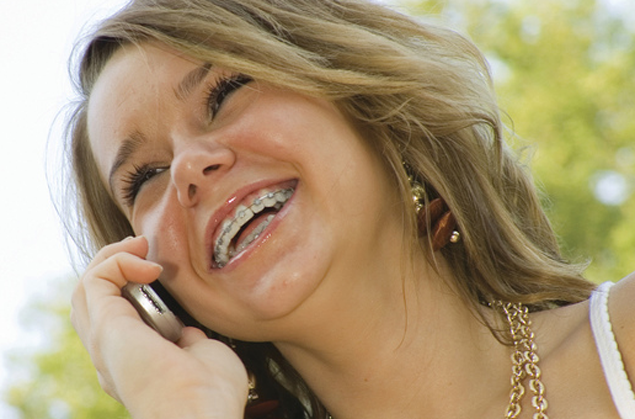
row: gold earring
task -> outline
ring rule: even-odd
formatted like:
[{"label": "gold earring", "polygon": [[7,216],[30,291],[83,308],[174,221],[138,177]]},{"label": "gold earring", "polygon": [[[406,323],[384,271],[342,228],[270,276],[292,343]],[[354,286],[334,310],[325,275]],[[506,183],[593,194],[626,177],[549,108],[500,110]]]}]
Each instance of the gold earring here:
[{"label": "gold earring", "polygon": [[441,249],[449,243],[457,244],[460,240],[460,233],[456,228],[456,221],[454,216],[442,198],[437,198],[431,201],[426,205],[426,199],[427,195],[424,186],[418,181],[415,178],[408,166],[404,163],[407,172],[411,190],[411,195],[417,216],[419,231],[422,235],[428,234],[428,224],[430,229],[432,247],[434,251]]},{"label": "gold earring", "polygon": [[248,392],[247,405],[251,405],[259,399],[259,395],[257,391],[255,375],[250,371],[248,371]]},{"label": "gold earring", "polygon": [[422,184],[414,179],[410,174],[408,178],[410,185],[412,198],[416,213],[419,214],[421,210],[425,205],[426,192]]}]

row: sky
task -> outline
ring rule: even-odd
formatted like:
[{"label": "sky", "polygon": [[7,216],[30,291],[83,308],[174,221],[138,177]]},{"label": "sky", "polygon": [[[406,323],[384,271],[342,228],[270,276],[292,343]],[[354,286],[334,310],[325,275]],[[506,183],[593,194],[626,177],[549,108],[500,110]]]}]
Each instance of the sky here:
[{"label": "sky", "polygon": [[[50,200],[46,177],[45,158],[48,140],[50,149],[59,150],[61,134],[60,129],[51,129],[56,116],[72,96],[66,63],[75,41],[86,23],[102,18],[122,4],[123,0],[0,0],[0,161],[0,386],[5,387],[9,381],[6,365],[7,354],[23,351],[38,344],[39,335],[24,329],[22,318],[25,304],[35,298],[50,293],[55,279],[72,276],[73,272],[69,263],[59,222]],[[17,417],[8,407],[0,404],[0,418],[7,419]]]}]

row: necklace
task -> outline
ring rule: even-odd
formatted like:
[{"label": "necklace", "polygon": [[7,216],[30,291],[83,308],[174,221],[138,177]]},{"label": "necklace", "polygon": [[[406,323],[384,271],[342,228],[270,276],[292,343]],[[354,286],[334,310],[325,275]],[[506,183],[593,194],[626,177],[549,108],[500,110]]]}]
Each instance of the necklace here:
[{"label": "necklace", "polygon": [[[533,395],[531,404],[536,409],[532,419],[547,419],[546,410],[548,405],[545,395],[545,387],[541,380],[541,371],[538,366],[539,358],[537,354],[537,346],[534,341],[534,334],[531,328],[528,308],[520,303],[505,303],[498,301],[490,305],[501,309],[507,321],[514,346],[514,350],[511,356],[512,364],[512,375],[511,380],[512,388],[504,419],[516,419],[521,411],[521,402],[526,390],[522,382],[529,376],[529,387]],[[334,419],[331,415],[327,413],[327,419]]]},{"label": "necklace", "polygon": [[527,307],[520,303],[508,303],[496,302],[495,305],[501,309],[507,320],[514,347],[514,351],[511,356],[512,364],[511,390],[509,403],[504,419],[516,419],[521,411],[521,400],[526,391],[522,381],[529,376],[529,387],[533,395],[531,404],[536,409],[532,419],[547,419],[546,410],[548,405],[545,395],[545,388],[541,380],[541,371],[538,366],[539,358],[537,354],[537,347],[534,341],[534,334],[531,329],[531,321],[529,317]]}]

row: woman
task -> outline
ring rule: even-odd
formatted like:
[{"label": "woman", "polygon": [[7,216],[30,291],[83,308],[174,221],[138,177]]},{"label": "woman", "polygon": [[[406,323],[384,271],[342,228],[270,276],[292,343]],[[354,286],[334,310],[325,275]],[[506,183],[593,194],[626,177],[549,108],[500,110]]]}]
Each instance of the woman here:
[{"label": "woman", "polygon": [[[79,77],[82,98],[69,126],[77,192],[93,257],[73,295],[73,323],[92,357],[104,389],[128,408],[133,417],[241,418],[248,417],[324,418],[437,417],[632,418],[635,402],[628,377],[635,374],[634,279],[624,279],[610,291],[609,313],[619,348],[601,349],[614,335],[593,338],[611,329],[605,322],[591,328],[589,298],[595,286],[581,278],[581,268],[563,260],[528,173],[502,141],[502,127],[484,58],[472,44],[452,31],[417,22],[373,3],[336,0],[139,0],[101,24],[82,53]],[[120,292],[128,282],[149,283],[158,278],[201,328],[187,327],[175,345],[148,328]],[[593,293],[593,311],[606,315],[607,285]],[[603,359],[621,354],[612,371]]]}]

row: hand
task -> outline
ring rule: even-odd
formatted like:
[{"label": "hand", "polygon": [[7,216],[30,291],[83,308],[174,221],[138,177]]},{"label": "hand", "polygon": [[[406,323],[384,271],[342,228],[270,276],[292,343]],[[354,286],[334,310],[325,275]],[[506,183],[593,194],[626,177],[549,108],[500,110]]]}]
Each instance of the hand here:
[{"label": "hand", "polygon": [[136,237],[104,247],[88,266],[73,294],[71,321],[96,367],[100,384],[107,393],[125,405],[135,419],[184,417],[191,418],[242,418],[248,390],[247,375],[243,364],[233,351],[221,342],[208,339],[201,330],[185,327],[181,340],[174,344],[166,340],[145,324],[130,303],[121,296],[121,289],[127,282],[150,283],[158,277],[162,269],[159,265],[144,259],[148,251],[148,243],[144,237]]}]

